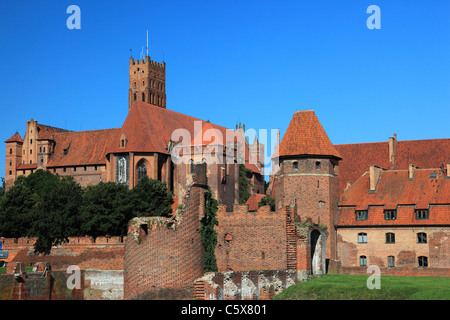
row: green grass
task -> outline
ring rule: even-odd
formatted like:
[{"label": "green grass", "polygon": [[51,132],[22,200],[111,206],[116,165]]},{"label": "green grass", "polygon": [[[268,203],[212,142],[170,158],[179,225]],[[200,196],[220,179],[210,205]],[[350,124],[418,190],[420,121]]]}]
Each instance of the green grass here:
[{"label": "green grass", "polygon": [[365,276],[361,275],[339,275],[329,274],[321,277],[316,277],[308,281],[299,283],[288,288],[273,298],[275,300],[450,300],[450,278],[438,277],[405,277],[381,276],[380,281],[381,289],[367,289],[367,280],[370,275]]}]

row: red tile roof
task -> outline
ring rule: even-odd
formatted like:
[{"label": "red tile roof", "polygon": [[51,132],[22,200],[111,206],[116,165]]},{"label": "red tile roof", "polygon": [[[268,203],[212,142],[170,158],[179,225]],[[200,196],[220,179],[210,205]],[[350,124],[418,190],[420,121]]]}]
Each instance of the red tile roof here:
[{"label": "red tile roof", "polygon": [[69,130],[67,130],[59,128],[53,127],[46,125],[39,124],[37,125],[38,129],[38,132],[39,136],[38,140],[47,140],[52,139],[52,137],[54,133],[67,132],[72,132]]},{"label": "red tile roof", "polygon": [[[376,143],[365,143],[355,144],[335,145],[336,149],[341,153],[342,159],[339,163],[339,185],[340,195],[344,190],[347,182],[353,183],[368,169],[370,165],[376,165],[386,169],[391,169],[391,165],[389,162],[389,146],[388,142],[380,142]],[[444,164],[450,161],[450,139],[433,139],[429,140],[397,141],[395,161],[395,169],[407,169],[410,163],[420,168],[440,168]]]},{"label": "red tile roof", "polygon": [[22,143],[23,141],[23,139],[21,138],[19,133],[17,131],[12,137],[5,141],[5,143],[14,142],[18,142]]},{"label": "red tile roof", "polygon": [[213,128],[219,130],[225,139],[226,135],[226,128],[192,117],[170,110],[152,105],[144,102],[135,102],[131,108],[121,130],[124,132],[127,139],[127,144],[124,148],[120,147],[120,135],[116,137],[111,147],[109,148],[108,153],[137,152],[155,152],[167,154],[167,147],[171,138],[173,131],[177,129],[185,129],[191,134],[191,144],[194,144],[194,121],[201,121],[203,131]]},{"label": "red tile roof", "polygon": [[27,170],[36,169],[37,167],[37,165],[35,164],[22,164],[18,166],[17,170]]},{"label": "red tile roof", "polygon": [[[112,143],[117,136],[120,136],[121,129],[115,128],[117,129],[112,129],[72,132],[53,132],[52,136],[55,141],[55,146],[53,154],[46,167],[74,166],[81,165],[91,165],[106,164],[106,156],[107,150],[111,147]],[[64,149],[68,149],[66,154],[64,154]]]},{"label": "red tile roof", "polygon": [[279,156],[312,155],[319,155],[332,156],[337,158],[341,158],[340,154],[333,145],[327,135],[314,112],[315,111],[309,110],[304,111],[297,111],[294,115],[282,140],[279,147]]},{"label": "red tile roof", "polygon": [[[337,221],[337,225],[375,225],[430,224],[450,224],[450,179],[445,176],[445,171],[438,169],[416,169],[413,180],[408,179],[408,170],[390,170],[382,172],[375,192],[369,192],[369,173],[367,172],[361,177],[341,196]],[[365,210],[371,206],[378,206],[380,209],[373,209],[376,214],[371,214],[371,208],[369,211],[369,219],[365,221],[355,221],[355,210]],[[429,220],[415,220],[414,209],[427,209],[431,204]],[[403,209],[397,213],[397,220],[384,220],[383,209],[394,209],[398,207]],[[430,174],[437,174],[436,179]]]}]

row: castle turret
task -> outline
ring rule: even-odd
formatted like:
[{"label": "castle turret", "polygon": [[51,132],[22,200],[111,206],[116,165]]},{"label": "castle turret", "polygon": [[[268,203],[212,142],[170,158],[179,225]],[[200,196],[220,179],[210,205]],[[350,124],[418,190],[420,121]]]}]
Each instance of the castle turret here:
[{"label": "castle turret", "polygon": [[330,240],[327,246],[327,258],[334,258],[334,222],[339,194],[338,189],[338,162],[342,158],[329,139],[315,114],[311,109],[306,111],[297,111],[294,115],[288,128],[279,146],[279,170],[275,176],[275,199],[277,209],[295,204],[296,212],[302,218],[310,217],[314,223],[326,225],[330,233]]},{"label": "castle turret", "polygon": [[11,138],[5,141],[6,145],[6,152],[5,175],[5,182],[6,188],[10,188],[14,183],[17,176],[17,168],[22,162],[22,149],[23,141],[18,132],[16,132]]},{"label": "castle turret", "polygon": [[129,61],[129,110],[135,101],[141,101],[164,108],[166,108],[165,77],[166,66],[165,62],[159,63],[152,60],[147,55],[145,59],[137,60],[130,58]]}]

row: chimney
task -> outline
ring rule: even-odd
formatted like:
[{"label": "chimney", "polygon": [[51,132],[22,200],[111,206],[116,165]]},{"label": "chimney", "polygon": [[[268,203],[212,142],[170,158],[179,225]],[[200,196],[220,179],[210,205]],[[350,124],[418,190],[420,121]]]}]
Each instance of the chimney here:
[{"label": "chimney", "polygon": [[370,192],[374,192],[376,189],[381,173],[383,169],[377,166],[373,165],[371,165],[369,171],[369,180],[370,182],[369,186],[369,190]]},{"label": "chimney", "polygon": [[450,178],[450,163],[446,163],[446,178]]},{"label": "chimney", "polygon": [[394,169],[395,169],[395,157],[396,153],[397,137],[396,132],[395,134],[394,132],[393,137],[389,137],[389,163],[391,164],[391,168]]},{"label": "chimney", "polygon": [[411,164],[409,164],[409,177],[408,175],[409,180],[413,180],[414,179],[414,175],[415,171],[417,168],[417,167]]}]

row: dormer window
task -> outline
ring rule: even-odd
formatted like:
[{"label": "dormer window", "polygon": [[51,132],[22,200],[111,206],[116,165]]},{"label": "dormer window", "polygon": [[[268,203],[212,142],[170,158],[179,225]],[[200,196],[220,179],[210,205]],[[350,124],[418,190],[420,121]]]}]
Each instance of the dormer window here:
[{"label": "dormer window", "polygon": [[427,209],[423,209],[419,210],[415,210],[416,218],[416,220],[428,220],[429,218],[429,210]]},{"label": "dormer window", "polygon": [[360,221],[361,220],[367,220],[368,218],[368,211],[366,210],[356,210],[355,212],[356,216],[356,220]]},{"label": "dormer window", "polygon": [[385,210],[384,213],[384,219],[387,220],[396,220],[397,215],[397,211],[395,210]]}]

